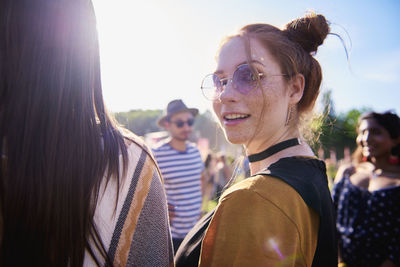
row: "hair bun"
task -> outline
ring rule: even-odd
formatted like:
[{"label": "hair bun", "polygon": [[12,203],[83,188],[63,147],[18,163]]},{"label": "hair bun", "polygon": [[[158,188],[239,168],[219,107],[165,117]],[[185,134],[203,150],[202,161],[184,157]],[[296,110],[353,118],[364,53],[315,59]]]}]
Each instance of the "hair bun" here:
[{"label": "hair bun", "polygon": [[326,37],[330,31],[329,24],[323,15],[320,15],[313,12],[310,12],[303,17],[292,21],[286,25],[284,30],[287,34],[289,39],[299,44],[303,49],[309,53],[316,52],[318,48],[323,42]]}]

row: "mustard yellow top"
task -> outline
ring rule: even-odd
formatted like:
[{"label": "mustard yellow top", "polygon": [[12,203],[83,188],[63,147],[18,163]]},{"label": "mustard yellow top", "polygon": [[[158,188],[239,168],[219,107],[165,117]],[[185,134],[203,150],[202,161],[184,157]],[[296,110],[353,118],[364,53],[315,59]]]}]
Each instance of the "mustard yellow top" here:
[{"label": "mustard yellow top", "polygon": [[316,211],[308,207],[299,194],[290,186],[281,180],[270,176],[258,175],[247,179],[233,186],[222,195],[213,217],[207,230],[202,244],[199,267],[213,266],[311,266],[316,248],[319,228],[319,217]]}]

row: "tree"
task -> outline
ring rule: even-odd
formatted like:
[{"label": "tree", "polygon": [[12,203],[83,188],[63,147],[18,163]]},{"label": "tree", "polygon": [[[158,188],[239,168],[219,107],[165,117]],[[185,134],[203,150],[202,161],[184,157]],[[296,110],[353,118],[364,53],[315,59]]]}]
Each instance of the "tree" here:
[{"label": "tree", "polygon": [[331,90],[329,90],[322,95],[323,109],[323,116],[320,128],[320,146],[323,150],[326,158],[331,150],[335,151],[339,159],[344,157],[344,148],[347,147],[352,151],[354,151],[356,144],[358,118],[363,113],[372,109],[369,108],[351,109],[350,111],[336,115],[334,109],[334,104],[331,98]]},{"label": "tree", "polygon": [[146,133],[153,132],[161,130],[157,123],[158,118],[161,116],[162,112],[161,110],[132,110],[128,112],[123,112],[115,113],[115,117],[117,121],[125,127],[130,130],[134,133],[140,136],[144,136]]}]

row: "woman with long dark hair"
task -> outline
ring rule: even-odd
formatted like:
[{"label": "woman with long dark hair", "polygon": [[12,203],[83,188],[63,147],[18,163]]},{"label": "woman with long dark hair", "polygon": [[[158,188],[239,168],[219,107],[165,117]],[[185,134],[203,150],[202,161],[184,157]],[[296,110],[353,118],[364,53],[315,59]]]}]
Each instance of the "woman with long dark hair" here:
[{"label": "woman with long dark hair", "polygon": [[0,150],[1,154],[0,179],[0,266],[80,266],[85,265],[130,266],[167,266],[172,264],[172,250],[166,206],[166,202],[159,171],[150,153],[138,137],[118,126],[106,111],[103,101],[100,72],[99,51],[94,11],[90,0],[5,0],[0,2]]}]

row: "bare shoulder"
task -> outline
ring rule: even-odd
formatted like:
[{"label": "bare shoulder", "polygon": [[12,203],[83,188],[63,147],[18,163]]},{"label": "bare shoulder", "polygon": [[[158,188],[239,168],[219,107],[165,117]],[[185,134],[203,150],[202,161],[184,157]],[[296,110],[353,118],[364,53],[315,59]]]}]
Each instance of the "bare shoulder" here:
[{"label": "bare shoulder", "polygon": [[356,166],[352,163],[346,163],[341,165],[340,165],[337,171],[334,181],[336,183],[340,182],[345,176],[350,176],[356,172]]},{"label": "bare shoulder", "polygon": [[375,168],[373,164],[369,162],[363,162],[354,167],[356,168],[354,170],[351,174],[350,172],[348,176],[350,178],[350,182],[354,185],[365,189],[368,189],[370,182],[371,177],[374,169]]}]

